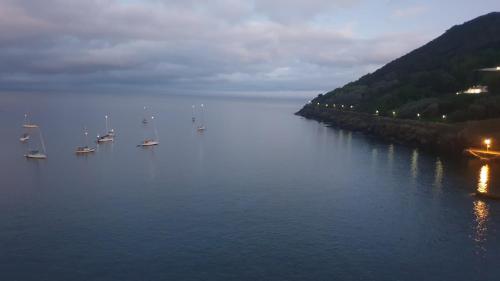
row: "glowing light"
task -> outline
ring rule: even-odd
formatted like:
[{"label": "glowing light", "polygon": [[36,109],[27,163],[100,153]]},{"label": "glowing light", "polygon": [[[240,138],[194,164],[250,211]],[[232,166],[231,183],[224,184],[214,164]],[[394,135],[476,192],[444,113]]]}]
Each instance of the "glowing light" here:
[{"label": "glowing light", "polygon": [[325,104],[325,107],[328,107],[328,104]]},{"label": "glowing light", "polygon": [[379,110],[377,110],[374,112],[378,115],[379,114]]},{"label": "glowing light", "polygon": [[355,107],[352,105],[349,107],[352,109]]},{"label": "glowing light", "polygon": [[396,112],[394,111],[392,111],[392,115],[395,116],[396,116]]},{"label": "glowing light", "polygon": [[488,138],[484,140],[484,144],[486,145],[486,149],[489,150],[490,147],[492,142],[490,138]]},{"label": "glowing light", "polygon": [[442,119],[446,119],[446,115],[442,115]]},{"label": "glowing light", "polygon": [[319,106],[320,104],[318,101],[317,105]]},{"label": "glowing light", "polygon": [[417,113],[417,117],[420,118],[420,113]]},{"label": "glowing light", "polygon": [[486,164],[481,167],[479,175],[479,179],[477,188],[477,192],[483,194],[487,193],[488,189],[489,175],[490,170],[488,165]]},{"label": "glowing light", "polygon": [[344,108],[344,105],[341,105],[342,108]]}]

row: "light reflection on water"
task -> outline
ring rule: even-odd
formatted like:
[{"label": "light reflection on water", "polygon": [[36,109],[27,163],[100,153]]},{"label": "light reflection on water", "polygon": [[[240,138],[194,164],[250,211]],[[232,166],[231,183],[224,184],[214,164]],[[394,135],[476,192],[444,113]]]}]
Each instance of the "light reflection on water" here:
[{"label": "light reflection on water", "polygon": [[489,209],[488,204],[481,200],[476,200],[473,204],[473,208],[474,212],[476,225],[475,226],[474,235],[474,239],[477,244],[477,247],[482,251],[487,251],[483,244],[487,239],[487,223],[489,216]]},{"label": "light reflection on water", "polygon": [[435,164],[435,178],[434,183],[435,187],[440,188],[442,187],[443,173],[443,164],[440,158],[438,157]]},{"label": "light reflection on water", "polygon": [[419,157],[418,150],[416,149],[414,149],[412,153],[411,160],[411,170],[412,180],[414,181],[417,179],[418,175],[418,155]]},{"label": "light reflection on water", "polygon": [[488,185],[490,174],[490,168],[488,164],[486,164],[482,166],[479,173],[479,178],[477,188],[477,192],[481,194],[487,194],[488,192]]}]

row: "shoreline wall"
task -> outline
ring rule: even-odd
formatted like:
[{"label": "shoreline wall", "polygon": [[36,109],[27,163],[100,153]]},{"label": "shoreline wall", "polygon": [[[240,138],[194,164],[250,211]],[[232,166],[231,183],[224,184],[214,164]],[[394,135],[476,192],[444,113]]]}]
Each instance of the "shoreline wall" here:
[{"label": "shoreline wall", "polygon": [[[402,143],[414,145],[427,149],[451,154],[462,153],[464,149],[472,145],[474,138],[470,136],[478,133],[467,129],[469,124],[465,123],[441,123],[377,116],[365,113],[323,108],[311,105],[307,105],[295,114],[306,118],[329,123],[336,127],[365,133],[369,135],[373,135],[386,140]],[[496,122],[499,126],[500,130],[500,122]]]}]

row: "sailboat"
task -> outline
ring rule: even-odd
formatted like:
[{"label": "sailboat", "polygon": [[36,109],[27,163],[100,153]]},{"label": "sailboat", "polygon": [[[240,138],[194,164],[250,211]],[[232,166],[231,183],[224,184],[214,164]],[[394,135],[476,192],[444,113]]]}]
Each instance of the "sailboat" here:
[{"label": "sailboat", "polygon": [[45,159],[47,158],[45,146],[42,134],[40,128],[39,129],[39,135],[42,148],[42,151],[36,150],[31,150],[27,152],[24,156],[29,159]]},{"label": "sailboat", "polygon": [[204,104],[202,104],[200,105],[201,111],[201,121],[197,128],[197,131],[202,132],[205,130],[206,130],[206,128],[204,124]]},{"label": "sailboat", "polygon": [[148,107],[144,106],[144,116],[142,120],[142,123],[146,125],[148,122],[148,120],[146,116],[147,112],[147,110],[146,112],[147,108]]},{"label": "sailboat", "polygon": [[140,144],[136,146],[140,147],[147,147],[159,145],[159,139],[158,134],[154,121],[154,115],[153,117],[152,115],[151,120],[153,124],[153,127],[155,135],[155,139],[149,138],[147,138]]},{"label": "sailboat", "polygon": [[108,121],[109,118],[107,114],[105,117],[106,123],[106,131],[107,133],[102,136],[98,135],[97,136],[97,143],[103,143],[110,142],[114,141],[114,135],[115,137],[114,129],[109,130],[109,126]]},{"label": "sailboat", "polygon": [[94,147],[89,147],[88,144],[88,133],[86,129],[84,129],[85,141],[85,146],[80,146],[76,148],[75,153],[78,154],[83,154],[92,153],[96,151],[96,148]]},{"label": "sailboat", "polygon": [[28,114],[25,114],[24,116],[24,120],[23,127],[26,128],[38,128],[38,125],[31,123],[29,123],[28,116]]},{"label": "sailboat", "polygon": [[30,139],[30,135],[27,133],[23,133],[25,134],[21,135],[20,139],[19,137],[20,142],[26,142]]},{"label": "sailboat", "polygon": [[194,123],[196,121],[195,114],[195,105],[192,105],[192,122]]}]

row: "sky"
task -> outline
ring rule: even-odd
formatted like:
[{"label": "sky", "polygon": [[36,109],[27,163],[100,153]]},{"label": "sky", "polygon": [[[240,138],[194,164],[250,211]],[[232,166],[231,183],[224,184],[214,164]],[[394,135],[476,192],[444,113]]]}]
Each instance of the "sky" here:
[{"label": "sky", "polygon": [[217,94],[308,97],[331,90],[374,70],[440,35],[451,27],[492,11],[500,11],[500,1],[480,0],[475,1],[451,0],[430,1],[358,0],[216,0],[206,1],[184,0],[0,0],[0,92],[137,93],[146,92],[172,94]]}]

